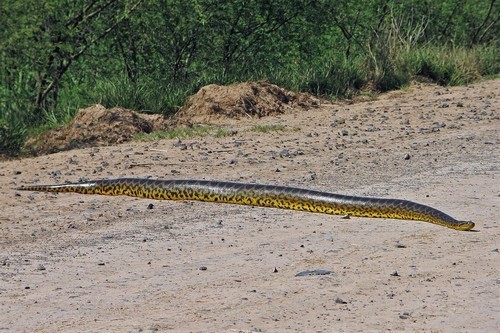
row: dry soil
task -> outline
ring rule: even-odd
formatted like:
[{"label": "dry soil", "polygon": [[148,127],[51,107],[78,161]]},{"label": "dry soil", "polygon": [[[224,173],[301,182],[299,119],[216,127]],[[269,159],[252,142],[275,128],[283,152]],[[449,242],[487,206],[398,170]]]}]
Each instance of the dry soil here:
[{"label": "dry soil", "polygon": [[[451,88],[416,83],[406,90],[389,93],[369,102],[324,104],[308,110],[289,108],[282,114],[259,118],[243,116],[241,120],[219,118],[215,123],[233,133],[225,137],[197,137],[181,141],[175,139],[152,142],[131,142],[105,147],[80,149],[0,163],[0,330],[7,332],[394,332],[491,332],[500,330],[500,230],[499,226],[500,162],[499,79]],[[133,198],[21,192],[13,189],[24,184],[56,184],[71,181],[123,177],[149,177],[165,179],[206,179],[286,185],[354,195],[408,199],[438,208],[457,218],[475,221],[475,232],[460,232],[428,223],[386,219],[350,218],[265,208],[194,202],[153,201]],[[256,125],[284,125],[285,131],[256,132]],[[328,275],[295,276],[306,270],[330,270]]]}]

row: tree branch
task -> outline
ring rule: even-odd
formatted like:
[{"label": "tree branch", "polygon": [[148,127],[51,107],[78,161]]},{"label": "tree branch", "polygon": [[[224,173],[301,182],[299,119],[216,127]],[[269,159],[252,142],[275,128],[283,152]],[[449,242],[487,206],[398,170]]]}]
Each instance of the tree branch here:
[{"label": "tree branch", "polygon": [[470,46],[472,46],[478,42],[477,38],[481,30],[486,26],[487,22],[489,19],[492,12],[494,6],[495,0],[491,0],[489,8],[487,14],[482,23],[476,30],[476,31],[472,38]]},{"label": "tree branch", "polygon": [[[73,62],[75,60],[85,53],[88,49],[110,33],[112,31],[130,14],[137,9],[137,7],[145,0],[138,0],[129,10],[120,17],[110,26],[106,29],[99,35],[88,42],[78,51],[66,57],[61,59],[54,74],[53,80],[52,80],[39,96],[37,100],[37,106],[40,107],[43,102],[47,97],[50,92],[59,84],[61,78],[67,71],[69,67]],[[109,6],[115,0],[109,2],[104,6]],[[95,12],[91,14],[92,16]],[[57,52],[56,50],[53,52]]]}]

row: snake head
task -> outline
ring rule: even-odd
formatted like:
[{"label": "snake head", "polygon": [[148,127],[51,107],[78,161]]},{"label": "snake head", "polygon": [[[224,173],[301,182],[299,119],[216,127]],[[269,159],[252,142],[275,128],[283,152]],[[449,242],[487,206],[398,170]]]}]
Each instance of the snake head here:
[{"label": "snake head", "polygon": [[467,231],[473,229],[475,225],[476,224],[471,221],[459,221],[455,228],[455,229],[463,231]]}]

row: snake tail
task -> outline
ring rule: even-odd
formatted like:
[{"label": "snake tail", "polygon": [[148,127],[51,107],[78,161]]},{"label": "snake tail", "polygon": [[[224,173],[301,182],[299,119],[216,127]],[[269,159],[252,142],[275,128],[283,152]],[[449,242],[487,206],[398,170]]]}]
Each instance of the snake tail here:
[{"label": "snake tail", "polygon": [[290,187],[215,181],[197,180],[159,180],[132,178],[120,178],[122,179],[100,180],[72,184],[56,185],[45,185],[23,186],[16,190],[55,192],[72,192],[84,194],[96,194],[114,196],[122,195],[136,197],[160,200],[192,200],[288,209],[319,213],[365,217],[398,219],[423,221],[458,230],[470,230],[476,225],[470,221],[460,221],[434,208],[407,200],[351,196]]}]

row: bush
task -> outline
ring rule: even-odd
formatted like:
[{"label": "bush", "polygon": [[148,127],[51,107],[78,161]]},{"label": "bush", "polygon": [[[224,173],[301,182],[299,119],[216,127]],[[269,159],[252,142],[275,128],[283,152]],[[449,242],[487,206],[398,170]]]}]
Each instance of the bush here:
[{"label": "bush", "polygon": [[[414,74],[430,78],[438,83],[442,85],[458,85],[467,84],[480,78],[485,72],[482,67],[485,62],[485,55],[489,54],[488,48],[445,47],[427,46],[414,51],[409,58],[411,65],[414,69]],[[487,58],[485,63],[490,64]]]},{"label": "bush", "polygon": [[351,59],[347,59],[335,59],[330,63],[325,66],[316,66],[316,67],[306,85],[305,90],[319,96],[332,97],[347,97],[355,90],[360,89],[366,79],[365,79],[360,62],[357,58]]},{"label": "bush", "polygon": [[18,119],[14,119],[14,117],[9,117],[0,119],[0,154],[10,156],[17,156],[21,149],[27,134],[27,130],[23,122]]}]

